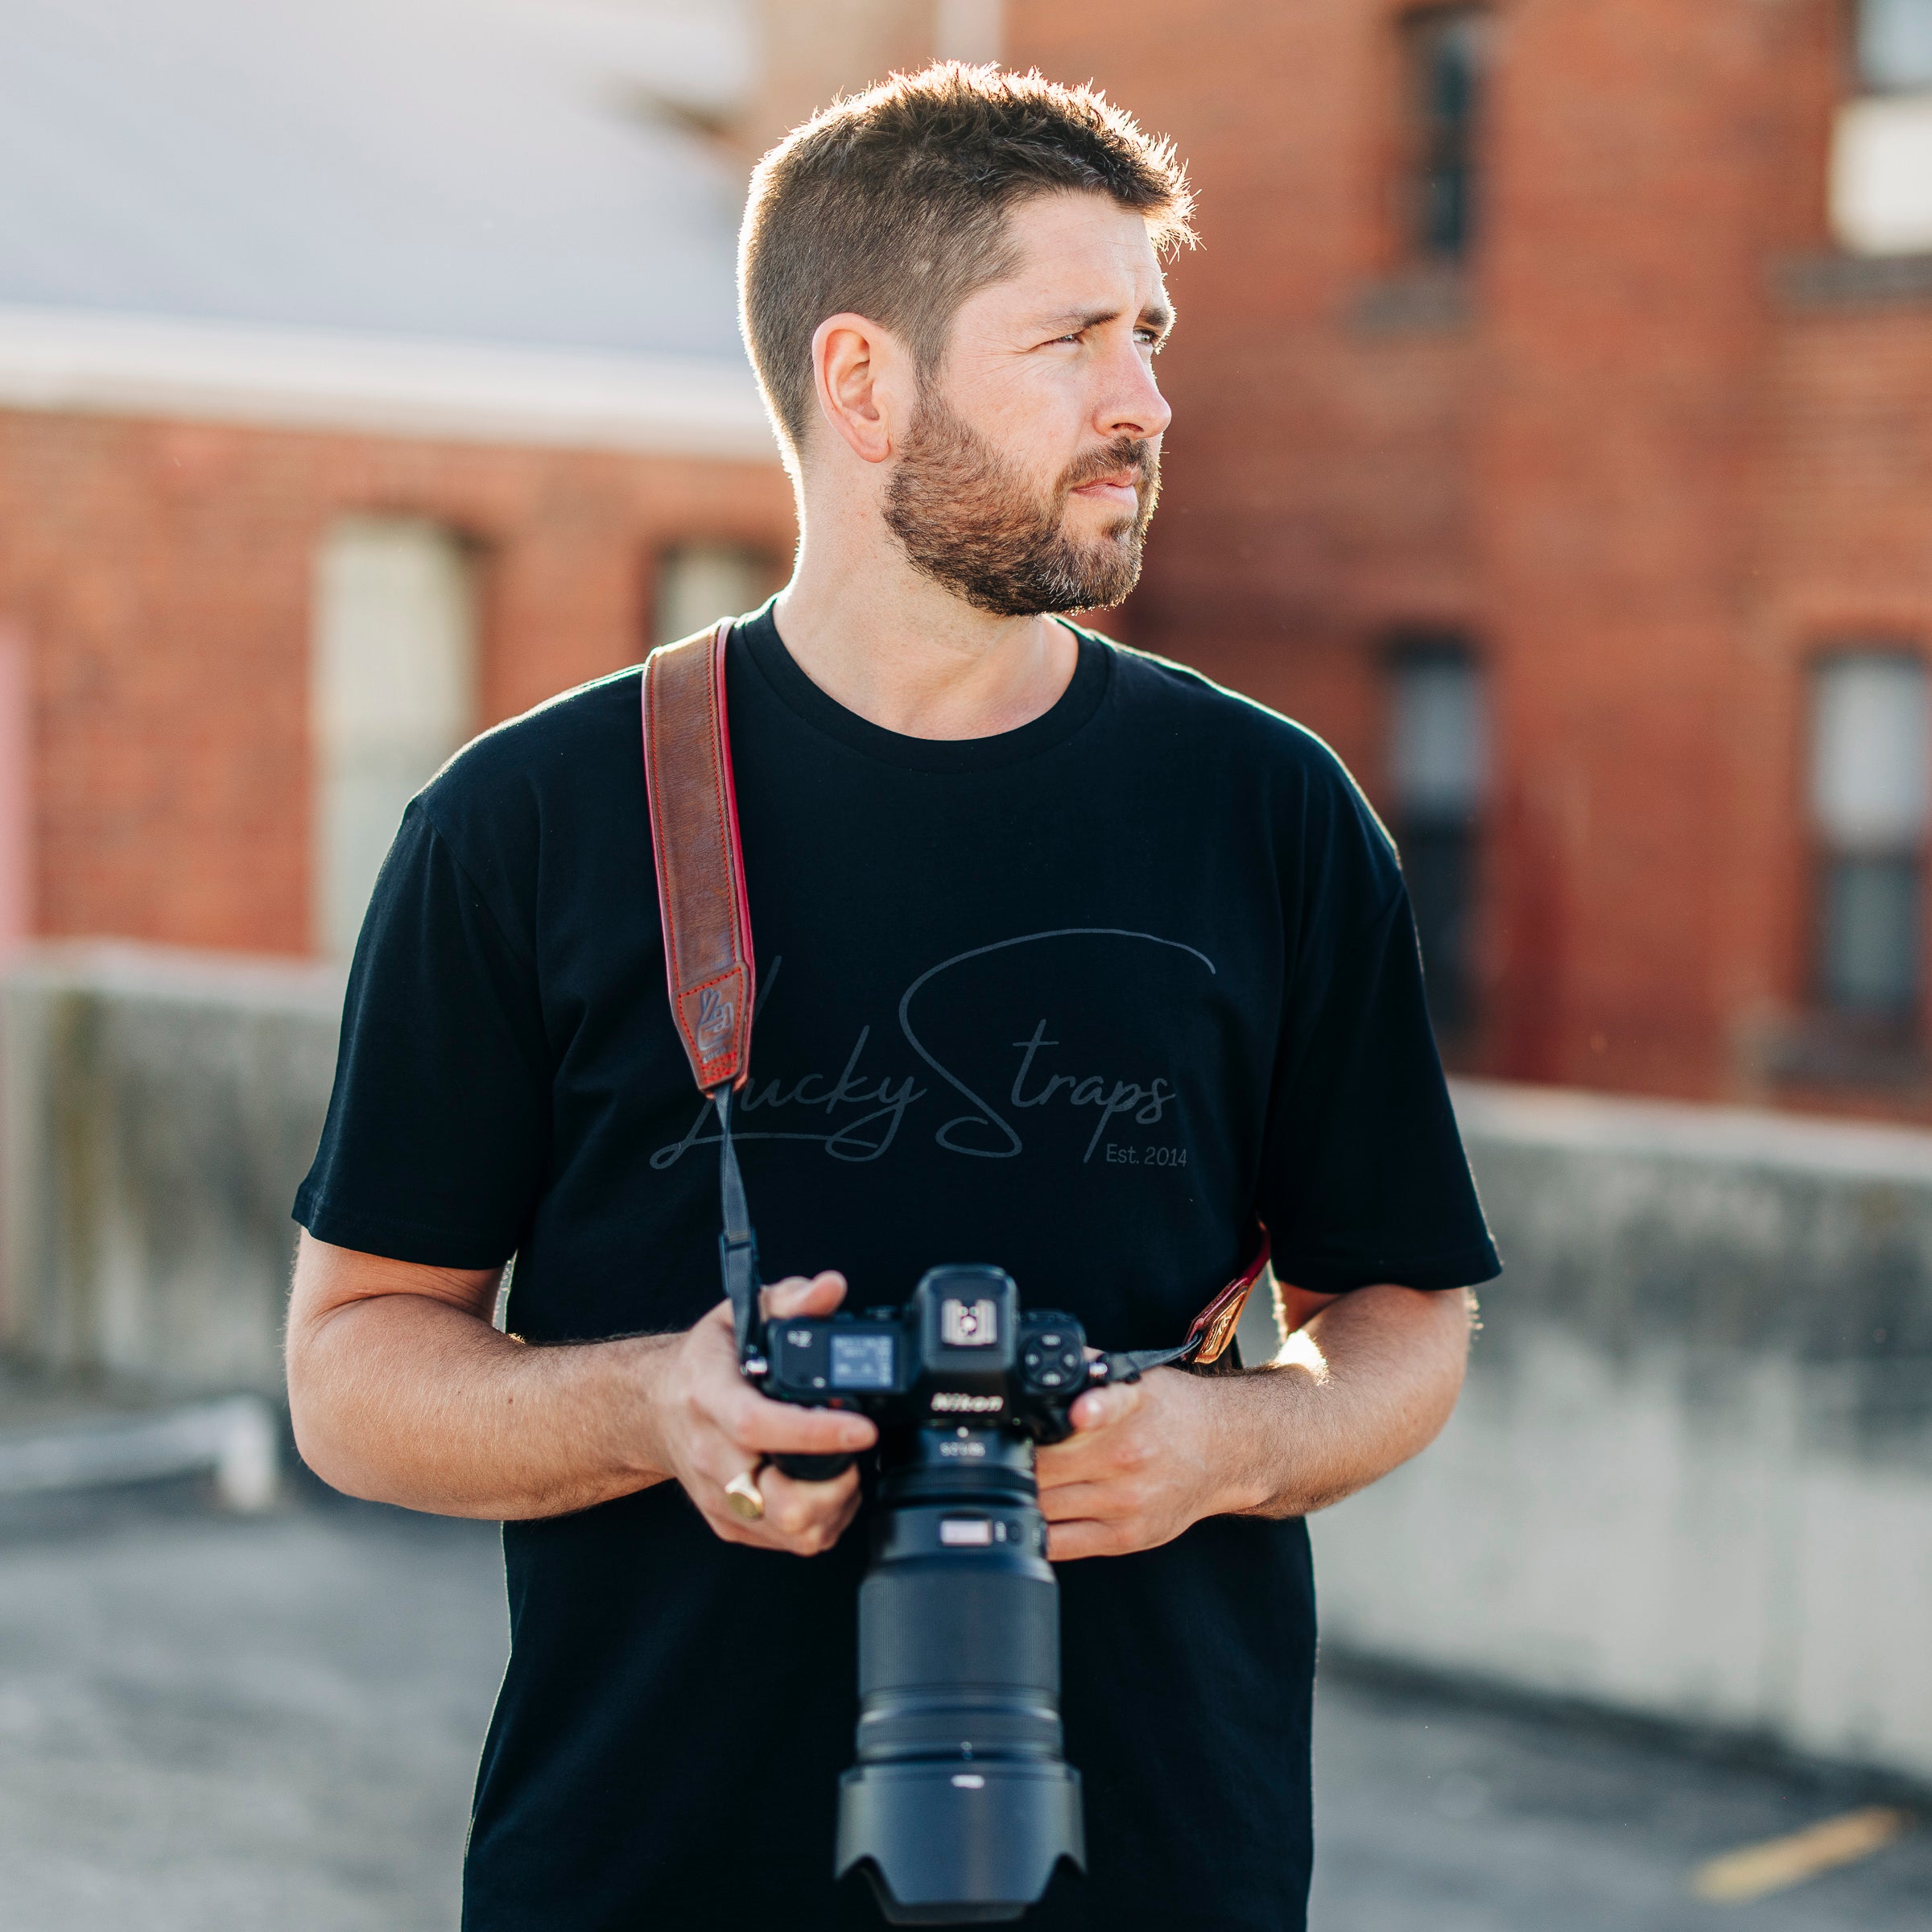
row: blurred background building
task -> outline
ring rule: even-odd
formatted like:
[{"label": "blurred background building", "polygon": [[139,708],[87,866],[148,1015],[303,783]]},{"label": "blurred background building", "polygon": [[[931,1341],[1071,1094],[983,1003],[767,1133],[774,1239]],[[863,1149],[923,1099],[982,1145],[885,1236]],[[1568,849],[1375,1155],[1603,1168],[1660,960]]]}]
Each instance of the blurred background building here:
[{"label": "blurred background building", "polygon": [[7,0],[0,8],[0,122],[8,183],[0,223],[0,929],[343,956],[404,803],[475,732],[776,585],[792,546],[792,510],[737,333],[733,267],[744,168],[715,132],[756,69],[742,10],[563,0],[352,0],[266,8],[241,0]]},{"label": "blurred background building", "polygon": [[402,800],[468,735],[782,579],[791,513],[735,334],[733,240],[749,159],[835,91],[942,52],[1097,80],[1181,145],[1201,191],[1203,246],[1172,271],[1185,326],[1162,370],[1174,405],[1166,506],[1123,633],[1289,710],[1334,741],[1402,842],[1445,1043],[1463,1067],[1523,1079],[1932,1117],[1924,993],[1932,535],[1932,0],[1633,0],[1406,6],[1381,0],[804,0],[683,7],[630,0],[369,0],[264,9],[233,0],[5,0],[4,111],[11,188],[0,208],[0,930],[341,955]]},{"label": "blurred background building", "polygon": [[1316,725],[1360,774],[1403,844],[1443,1031],[1463,1067],[1525,1080],[1924,1114],[1927,646],[1932,642],[1932,5],[1926,0],[1630,0],[1407,7],[1368,0],[1090,8],[1038,0],[1011,6],[1011,60],[1097,77],[1182,144],[1202,190],[1204,246],[1174,272],[1183,325],[1164,373],[1177,411],[1167,463],[1172,493],[1130,621],[1133,641],[1190,660]]}]

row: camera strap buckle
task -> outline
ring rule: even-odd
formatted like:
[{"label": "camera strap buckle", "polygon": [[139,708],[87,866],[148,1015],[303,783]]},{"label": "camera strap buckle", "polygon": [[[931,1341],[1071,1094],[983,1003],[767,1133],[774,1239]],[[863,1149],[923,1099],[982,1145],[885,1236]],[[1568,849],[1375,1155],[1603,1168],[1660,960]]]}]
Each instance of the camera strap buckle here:
[{"label": "camera strap buckle", "polygon": [[1104,1356],[1096,1366],[1103,1371],[1099,1379],[1107,1382],[1131,1382],[1155,1367],[1182,1366],[1199,1373],[1224,1373],[1239,1361],[1228,1355],[1247,1300],[1269,1263],[1271,1246],[1266,1228],[1257,1220],[1253,1225],[1254,1243],[1246,1265],[1210,1301],[1196,1316],[1181,1345],[1166,1349],[1117,1352]]}]

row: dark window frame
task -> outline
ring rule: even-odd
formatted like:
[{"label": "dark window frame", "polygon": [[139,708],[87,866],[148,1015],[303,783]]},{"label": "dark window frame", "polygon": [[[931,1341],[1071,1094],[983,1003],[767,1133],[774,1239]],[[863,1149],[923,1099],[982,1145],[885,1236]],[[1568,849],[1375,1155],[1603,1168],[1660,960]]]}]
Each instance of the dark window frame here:
[{"label": "dark window frame", "polygon": [[1404,257],[1413,262],[1445,269],[1460,268],[1470,260],[1480,240],[1483,221],[1488,43],[1494,24],[1486,6],[1456,3],[1418,7],[1398,17],[1402,91],[1402,180],[1397,205]]},{"label": "dark window frame", "polygon": [[[1393,754],[1403,676],[1421,667],[1453,667],[1472,677],[1480,702],[1487,708],[1491,674],[1486,655],[1468,633],[1446,629],[1398,632],[1388,638],[1381,653],[1389,826],[1402,860],[1423,960],[1425,989],[1433,1026],[1446,1046],[1460,1046],[1478,1034],[1483,1018],[1477,935],[1482,915],[1488,828],[1488,795],[1493,791],[1493,769],[1480,775],[1472,802],[1460,809],[1418,803],[1403,798]],[[1493,763],[1492,737],[1484,754]]]},{"label": "dark window frame", "polygon": [[[1835,839],[1818,819],[1815,794],[1825,680],[1835,669],[1852,663],[1890,661],[1918,674],[1928,705],[1927,731],[1932,732],[1932,669],[1924,651],[1910,641],[1875,639],[1835,644],[1812,655],[1807,666],[1803,800],[1807,855],[1807,886],[1804,950],[1806,999],[1814,1024],[1856,1050],[1915,1046],[1923,1035],[1929,980],[1926,925],[1928,868],[1932,862],[1932,819],[1921,826],[1916,837],[1845,841]],[[1845,930],[1833,923],[1834,909],[1847,906],[1849,887],[1862,878],[1868,885],[1888,873],[1904,885],[1904,924],[1910,951],[1900,995],[1893,999],[1850,997],[1842,976],[1847,951]]]}]

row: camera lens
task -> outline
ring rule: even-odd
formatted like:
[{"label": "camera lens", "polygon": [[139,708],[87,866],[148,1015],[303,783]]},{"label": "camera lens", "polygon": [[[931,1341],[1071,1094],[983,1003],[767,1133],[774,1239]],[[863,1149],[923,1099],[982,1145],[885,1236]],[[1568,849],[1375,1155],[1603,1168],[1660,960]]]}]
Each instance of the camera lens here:
[{"label": "camera lens", "polygon": [[882,1475],[871,1565],[860,1595],[858,1763],[842,1781],[837,1871],[867,1868],[889,1923],[1000,1923],[1014,1919],[1042,1893],[1061,1857],[1085,1862],[1078,1776],[1060,1757],[1058,1587],[1047,1562],[1030,1443],[1013,1434],[964,1428],[914,1430],[896,1444]]}]

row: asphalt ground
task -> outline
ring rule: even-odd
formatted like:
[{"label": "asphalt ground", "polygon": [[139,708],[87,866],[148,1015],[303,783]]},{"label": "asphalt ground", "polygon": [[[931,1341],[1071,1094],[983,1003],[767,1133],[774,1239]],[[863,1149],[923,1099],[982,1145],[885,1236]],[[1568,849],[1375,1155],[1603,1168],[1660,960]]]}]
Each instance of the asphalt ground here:
[{"label": "asphalt ground", "polygon": [[[0,1926],[23,1932],[450,1932],[470,1780],[506,1640],[494,1530],[324,1501],[312,1493],[265,1517],[222,1517],[192,1482],[0,1507]],[[1318,1702],[1318,1864],[1313,1932],[1924,1932],[1932,1923],[1932,1830],[1914,1830],[1843,1868],[1742,1904],[1708,1904],[1690,1896],[1691,1876],[1710,1858],[1839,1815],[1870,1795],[1832,1777],[1719,1761],[1667,1738],[1346,1670],[1326,1676]]]}]

